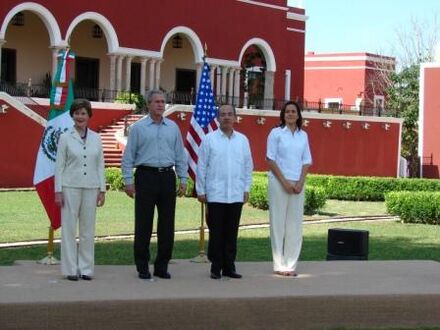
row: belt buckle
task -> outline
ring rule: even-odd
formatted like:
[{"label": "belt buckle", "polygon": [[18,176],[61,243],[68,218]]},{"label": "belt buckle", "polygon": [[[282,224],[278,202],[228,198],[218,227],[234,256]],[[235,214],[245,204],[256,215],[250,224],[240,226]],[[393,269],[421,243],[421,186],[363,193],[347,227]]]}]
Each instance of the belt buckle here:
[{"label": "belt buckle", "polygon": [[166,168],[164,167],[159,167],[158,170],[159,173],[166,172]]}]

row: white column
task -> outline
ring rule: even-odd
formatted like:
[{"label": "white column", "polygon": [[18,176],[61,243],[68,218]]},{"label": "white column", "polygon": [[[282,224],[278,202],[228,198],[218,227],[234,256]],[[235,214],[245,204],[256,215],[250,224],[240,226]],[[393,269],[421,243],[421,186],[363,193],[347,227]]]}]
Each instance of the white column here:
[{"label": "white column", "polygon": [[162,60],[158,60],[156,63],[155,68],[155,81],[154,88],[158,90],[160,89],[160,74],[161,64]]},{"label": "white column", "polygon": [[122,87],[122,62],[124,58],[123,54],[117,57],[117,71],[116,80],[117,90],[118,92],[121,91]]},{"label": "white column", "polygon": [[248,91],[249,86],[248,81],[248,71],[245,67],[244,69],[244,87],[245,85],[243,96],[243,108],[247,109],[248,107],[248,100],[249,102],[248,96],[249,92]]},{"label": "white column", "polygon": [[199,85],[200,85],[200,81],[203,68],[203,62],[199,62],[197,63],[196,64],[196,88],[195,92],[197,96]]},{"label": "white column", "polygon": [[225,97],[226,97],[227,78],[227,74],[228,68],[224,66],[222,66],[222,79],[221,90],[221,94],[222,98]]},{"label": "white column", "polygon": [[108,55],[110,59],[110,64],[109,83],[109,87],[111,94],[115,89],[115,80],[116,62],[116,55],[110,54]]},{"label": "white column", "polygon": [[233,91],[234,73],[235,72],[234,68],[230,68],[229,70],[228,89],[228,102],[229,104],[233,104]]},{"label": "white column", "polygon": [[[52,57],[52,66],[51,73],[52,81],[55,76],[57,71],[58,59],[58,53],[60,49],[61,48],[55,47],[51,47]],[[1,61],[1,40],[0,42],[0,63]]]},{"label": "white column", "polygon": [[270,71],[266,71],[265,74],[264,98],[265,99],[264,104],[264,108],[267,109],[272,109],[273,105],[273,98],[274,76],[274,72]]},{"label": "white column", "polygon": [[141,64],[140,81],[140,94],[143,96],[145,96],[146,88],[146,64],[148,59],[146,58],[142,58],[141,60]]},{"label": "white column", "polygon": [[155,66],[156,60],[154,59],[150,59],[149,62],[149,84],[148,88],[149,90],[153,90],[155,88],[154,83],[155,80],[154,79]]},{"label": "white column", "polygon": [[287,69],[286,71],[285,69],[285,101],[289,101],[291,97],[291,70]]},{"label": "white column", "polygon": [[217,66],[216,69],[216,95],[218,98],[221,94],[221,72],[223,71],[221,67],[219,66]]},{"label": "white column", "polygon": [[240,94],[240,76],[241,68],[236,68],[234,71],[235,76],[233,77],[235,78],[234,85],[234,95],[235,105],[237,105],[239,104]]},{"label": "white column", "polygon": [[125,90],[130,91],[131,89],[131,65],[133,58],[132,56],[127,56],[126,61],[126,68],[125,72],[126,76],[125,86]]},{"label": "white column", "polygon": [[214,65],[210,67],[210,73],[211,87],[213,91],[214,89],[214,81],[216,66]]}]

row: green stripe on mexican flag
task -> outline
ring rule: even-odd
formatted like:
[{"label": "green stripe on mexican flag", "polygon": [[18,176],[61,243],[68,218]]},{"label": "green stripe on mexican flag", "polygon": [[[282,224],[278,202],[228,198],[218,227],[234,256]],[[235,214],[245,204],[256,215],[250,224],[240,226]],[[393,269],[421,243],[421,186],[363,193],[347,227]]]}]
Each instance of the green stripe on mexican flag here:
[{"label": "green stripe on mexican flag", "polygon": [[74,98],[73,91],[73,85],[71,79],[71,70],[75,55],[69,50],[61,50],[58,54],[58,62],[57,71],[52,84],[50,99],[50,109],[47,124],[42,138],[37,156],[33,182],[50,220],[52,228],[55,230],[61,226],[61,213],[59,208],[55,203],[54,183],[55,163],[59,136],[73,126],[73,121],[69,114],[69,110]]}]

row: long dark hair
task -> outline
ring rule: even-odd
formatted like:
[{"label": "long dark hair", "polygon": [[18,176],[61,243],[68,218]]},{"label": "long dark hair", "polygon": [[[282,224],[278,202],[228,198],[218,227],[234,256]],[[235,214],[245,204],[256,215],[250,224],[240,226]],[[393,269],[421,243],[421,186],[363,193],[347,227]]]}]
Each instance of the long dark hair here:
[{"label": "long dark hair", "polygon": [[300,104],[294,101],[287,101],[283,106],[280,112],[280,123],[281,121],[280,127],[285,127],[286,123],[285,122],[285,115],[286,109],[288,105],[293,105],[295,106],[297,110],[298,118],[296,122],[296,125],[299,130],[301,130],[302,126],[302,113],[301,115],[302,110]]}]

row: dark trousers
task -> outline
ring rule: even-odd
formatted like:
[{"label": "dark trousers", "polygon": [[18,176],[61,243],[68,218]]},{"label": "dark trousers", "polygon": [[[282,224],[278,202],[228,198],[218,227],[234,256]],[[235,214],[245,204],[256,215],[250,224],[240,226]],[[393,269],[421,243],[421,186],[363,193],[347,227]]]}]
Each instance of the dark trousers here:
[{"label": "dark trousers", "polygon": [[157,232],[157,256],[154,265],[156,271],[161,272],[167,271],[168,263],[172,256],[174,240],[176,193],[176,177],[173,171],[159,173],[155,172],[138,169],[135,174],[135,226],[134,255],[136,266],[138,272],[147,272],[150,258],[150,249],[149,249],[153,226],[154,211],[156,206],[158,211]]},{"label": "dark trousers", "polygon": [[238,231],[243,203],[208,203],[208,212],[207,223],[209,231],[208,257],[212,264],[211,267],[211,271],[217,273],[223,270],[223,272],[235,272],[235,262],[237,250],[237,241]]}]

